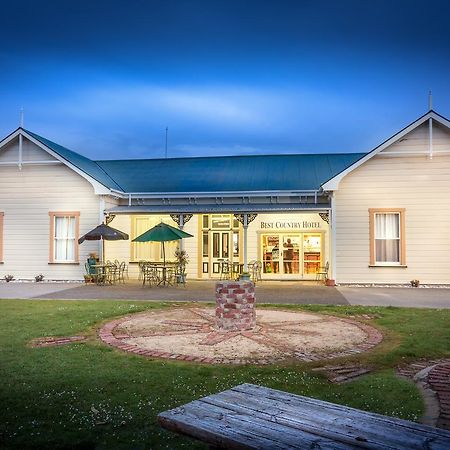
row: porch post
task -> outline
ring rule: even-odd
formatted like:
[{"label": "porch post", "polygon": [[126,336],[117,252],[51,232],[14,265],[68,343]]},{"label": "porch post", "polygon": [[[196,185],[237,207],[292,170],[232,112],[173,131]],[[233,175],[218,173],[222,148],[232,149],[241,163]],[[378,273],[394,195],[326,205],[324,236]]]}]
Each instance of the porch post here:
[{"label": "porch post", "polygon": [[[103,223],[105,219],[105,201],[104,196],[100,195],[99,198],[99,223]],[[104,244],[103,240],[99,240],[101,241],[98,241],[98,250],[99,260],[101,261],[105,261],[104,256]]]},{"label": "porch post", "polygon": [[331,240],[330,244],[331,256],[331,262],[330,279],[336,281],[336,201],[334,192],[331,192],[330,196],[331,208],[330,234]]},{"label": "porch post", "polygon": [[[184,218],[183,214],[180,214],[179,217],[179,226],[178,226],[181,231],[183,231],[184,225]],[[182,250],[183,252],[184,243],[183,245],[183,240],[182,238],[179,242],[180,253]]]},{"label": "porch post", "polygon": [[244,231],[243,238],[243,247],[244,266],[243,270],[244,272],[248,272],[247,253],[247,244],[248,218],[248,214],[243,214],[243,227]]},{"label": "porch post", "polygon": [[243,226],[243,254],[244,264],[243,271],[248,272],[247,249],[247,243],[248,225],[257,217],[257,213],[244,213],[242,214],[234,214],[234,216]]}]

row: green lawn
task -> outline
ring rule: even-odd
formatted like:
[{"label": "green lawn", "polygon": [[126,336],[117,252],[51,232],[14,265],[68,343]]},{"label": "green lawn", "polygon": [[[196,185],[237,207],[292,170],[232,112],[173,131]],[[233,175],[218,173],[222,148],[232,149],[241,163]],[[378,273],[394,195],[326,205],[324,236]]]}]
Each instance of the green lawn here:
[{"label": "green lawn", "polygon": [[[105,345],[96,338],[96,330],[101,323],[116,316],[152,308],[171,307],[166,303],[155,303],[112,301],[60,301],[0,300],[0,448],[11,449],[41,448],[84,449],[203,448],[192,441],[161,430],[156,421],[157,413],[211,393],[223,390],[244,382],[250,382],[393,416],[414,420],[421,416],[423,405],[419,394],[413,384],[395,377],[393,368],[401,362],[423,357],[450,357],[450,310],[351,307],[291,306],[283,308],[315,311],[350,316],[354,314],[370,313],[380,316],[370,322],[385,333],[385,341],[373,351],[347,359],[362,362],[374,368],[374,372],[353,382],[341,385],[331,385],[321,376],[309,370],[318,364],[297,363],[264,367],[237,367],[205,366],[186,363],[148,359],[123,353]],[[88,342],[55,347],[33,348],[27,346],[30,340],[38,336],[89,334]]]}]

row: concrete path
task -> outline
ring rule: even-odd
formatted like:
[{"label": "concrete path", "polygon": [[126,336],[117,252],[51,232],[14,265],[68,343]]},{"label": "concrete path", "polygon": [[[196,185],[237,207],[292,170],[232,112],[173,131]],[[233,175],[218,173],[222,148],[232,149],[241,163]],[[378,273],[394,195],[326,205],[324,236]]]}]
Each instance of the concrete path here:
[{"label": "concrete path", "polygon": [[[29,297],[45,299],[113,299],[136,300],[181,301],[189,301],[210,302],[215,301],[215,281],[191,281],[184,287],[167,287],[151,288],[136,282],[129,282],[112,286],[101,286],[80,284],[75,287],[71,286],[65,290],[59,290],[52,292],[39,293]],[[306,304],[325,304],[344,305],[348,303],[338,290],[314,283],[304,284],[289,282],[271,282],[269,283],[259,283],[256,288],[257,301],[261,303]],[[3,296],[1,290],[2,285],[0,285],[0,297]]]},{"label": "concrete path", "polygon": [[[450,289],[426,288],[394,288],[328,287],[314,283],[285,282],[263,282],[258,284],[256,288],[258,302],[265,303],[296,304],[322,304],[412,307],[450,308]],[[0,283],[0,299],[12,298],[23,299],[33,298],[38,299],[67,299],[71,300],[98,299],[105,299],[163,301],[214,301],[214,281],[190,281],[186,287],[153,288],[145,287],[135,281],[129,281],[125,285],[107,286],[86,285],[79,283]]]},{"label": "concrete path", "polygon": [[379,287],[346,287],[337,287],[338,291],[342,294],[351,305],[380,306],[386,306],[409,307],[450,308],[450,289],[442,288],[421,288],[399,287],[391,287],[387,288]]}]

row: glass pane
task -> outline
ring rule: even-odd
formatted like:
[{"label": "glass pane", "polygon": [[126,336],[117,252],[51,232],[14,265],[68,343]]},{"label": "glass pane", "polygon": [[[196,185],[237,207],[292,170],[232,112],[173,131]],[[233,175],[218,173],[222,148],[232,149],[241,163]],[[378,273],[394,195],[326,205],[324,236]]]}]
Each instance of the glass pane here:
[{"label": "glass pane", "polygon": [[387,262],[400,263],[400,239],[375,239],[376,262]]},{"label": "glass pane", "polygon": [[283,270],[285,274],[299,274],[299,263],[300,241],[300,236],[290,235],[292,236],[283,236]]},{"label": "glass pane", "polygon": [[381,214],[376,212],[375,217],[375,239],[400,239],[400,217],[399,213],[385,213]]},{"label": "glass pane", "polygon": [[208,257],[209,255],[209,237],[208,232],[204,232],[203,235],[203,257]]},{"label": "glass pane", "polygon": [[207,215],[203,215],[203,228],[209,228],[209,216]]},{"label": "glass pane", "polygon": [[305,234],[303,237],[303,244],[304,272],[305,275],[310,274],[316,274],[320,269],[321,265],[321,235],[309,235]]},{"label": "glass pane", "polygon": [[239,257],[239,234],[238,232],[234,232],[233,235],[233,256],[235,257]]},{"label": "glass pane", "polygon": [[54,257],[55,261],[75,261],[75,230],[76,218],[73,216],[66,216],[64,217],[55,217],[54,246]]},{"label": "glass pane", "polygon": [[235,218],[233,218],[233,228],[239,228],[239,221]]},{"label": "glass pane", "polygon": [[262,243],[263,265],[263,273],[279,273],[279,260],[280,256],[279,249],[279,235],[262,235]]},{"label": "glass pane", "polygon": [[220,215],[216,214],[211,216],[211,228],[218,229],[229,229],[230,227],[230,216],[228,215]]},{"label": "glass pane", "polygon": [[220,244],[220,234],[218,233],[213,233],[213,255],[211,255],[215,258],[219,258],[220,256],[220,248],[219,250]]},{"label": "glass pane", "polygon": [[229,256],[229,233],[223,233],[222,236],[222,257],[224,258],[228,258]]}]

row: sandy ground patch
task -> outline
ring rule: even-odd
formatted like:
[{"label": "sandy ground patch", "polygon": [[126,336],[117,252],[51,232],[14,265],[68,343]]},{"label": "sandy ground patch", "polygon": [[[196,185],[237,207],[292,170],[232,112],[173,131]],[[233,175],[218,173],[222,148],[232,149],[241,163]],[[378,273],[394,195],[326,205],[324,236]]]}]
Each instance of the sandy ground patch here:
[{"label": "sandy ground patch", "polygon": [[257,327],[251,331],[237,332],[224,332],[215,328],[215,308],[174,308],[141,313],[125,318],[116,325],[112,332],[120,346],[130,346],[137,350],[160,352],[170,356],[182,357],[207,358],[232,362],[237,360],[250,362],[273,361],[289,358],[302,358],[317,359],[340,356],[346,352],[350,353],[368,350],[367,341],[372,328],[355,321],[317,313],[284,311],[280,310],[257,310]]}]

